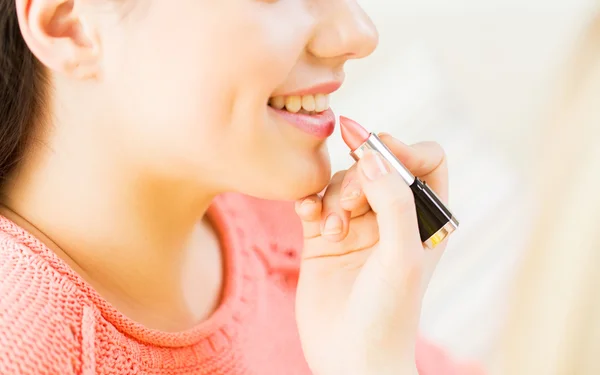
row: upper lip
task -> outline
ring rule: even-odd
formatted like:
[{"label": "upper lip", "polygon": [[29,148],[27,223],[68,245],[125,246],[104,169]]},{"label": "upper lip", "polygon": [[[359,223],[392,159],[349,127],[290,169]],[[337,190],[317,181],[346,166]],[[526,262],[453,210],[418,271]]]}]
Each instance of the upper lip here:
[{"label": "upper lip", "polygon": [[274,96],[300,96],[307,95],[326,94],[324,95],[330,94],[338,90],[341,86],[343,82],[341,81],[332,81],[330,82],[326,82],[314,85],[310,87],[296,90],[296,91],[286,93]]}]

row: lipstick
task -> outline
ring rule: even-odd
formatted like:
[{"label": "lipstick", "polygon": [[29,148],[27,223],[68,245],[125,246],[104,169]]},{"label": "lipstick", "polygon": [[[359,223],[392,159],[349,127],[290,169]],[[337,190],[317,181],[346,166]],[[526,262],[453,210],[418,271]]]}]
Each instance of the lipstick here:
[{"label": "lipstick", "polygon": [[377,152],[394,168],[411,189],[415,199],[419,231],[421,240],[427,248],[432,249],[442,242],[459,227],[459,222],[427,184],[414,176],[395,156],[376,134],[369,132],[358,123],[341,115],[340,120],[342,138],[351,150],[350,154],[356,162],[369,150]]}]

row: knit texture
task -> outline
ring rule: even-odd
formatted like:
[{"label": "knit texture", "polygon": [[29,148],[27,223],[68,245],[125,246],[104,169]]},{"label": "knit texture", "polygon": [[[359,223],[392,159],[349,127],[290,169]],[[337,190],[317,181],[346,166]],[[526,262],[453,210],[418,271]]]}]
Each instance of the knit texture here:
[{"label": "knit texture", "polygon": [[[302,355],[294,317],[294,301],[302,239],[300,223],[290,203],[263,201],[234,194],[227,194],[217,198],[209,213],[221,237],[226,261],[226,281],[222,304],[208,320],[185,332],[171,333],[149,329],[129,319],[119,312],[40,241],[8,219],[0,217],[0,375],[7,375],[125,375],[138,374],[159,375],[309,375],[310,371]],[[479,373],[452,363],[444,353],[423,340],[417,347],[417,363],[424,375],[459,375]]]}]

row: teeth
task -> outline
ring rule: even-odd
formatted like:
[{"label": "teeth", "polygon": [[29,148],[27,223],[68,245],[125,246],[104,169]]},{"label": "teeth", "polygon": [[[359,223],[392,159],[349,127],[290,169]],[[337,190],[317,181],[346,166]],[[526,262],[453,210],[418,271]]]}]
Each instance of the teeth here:
[{"label": "teeth", "polygon": [[300,96],[290,96],[285,99],[285,104],[286,110],[290,112],[295,113],[299,112],[302,107],[302,100]]},{"label": "teeth", "polygon": [[329,96],[327,95],[322,94],[318,94],[316,95],[315,96],[315,101],[316,105],[315,111],[319,112],[323,112],[329,108]]},{"label": "teeth", "polygon": [[316,107],[316,101],[314,96],[310,95],[306,95],[302,97],[302,108],[307,111],[310,112],[314,111]]},{"label": "teeth", "polygon": [[278,109],[283,109],[285,106],[285,97],[281,96],[277,96],[279,97],[274,97],[270,99],[270,105],[275,108]]},{"label": "teeth", "polygon": [[311,113],[315,112],[318,113],[325,111],[329,108],[329,96],[324,94],[317,94],[315,95],[293,96],[282,97],[284,96],[278,96],[270,98],[269,105],[277,109],[285,109],[292,113],[297,113],[302,110]]}]

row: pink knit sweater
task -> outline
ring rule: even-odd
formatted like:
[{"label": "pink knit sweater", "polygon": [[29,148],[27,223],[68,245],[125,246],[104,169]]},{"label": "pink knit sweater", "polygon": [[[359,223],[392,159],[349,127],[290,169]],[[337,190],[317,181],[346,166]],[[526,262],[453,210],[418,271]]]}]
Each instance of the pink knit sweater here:
[{"label": "pink knit sweater", "polygon": [[[6,218],[0,217],[0,374],[5,375],[91,375],[95,374],[118,375],[133,374],[210,375],[301,375],[310,374],[300,347],[294,319],[294,291],[298,273],[299,254],[302,242],[300,225],[291,204],[261,201],[231,194],[218,197],[210,212],[215,224],[222,234],[227,266],[225,295],[222,304],[210,319],[185,332],[169,333],[149,329],[129,319],[114,308],[41,242]],[[476,370],[450,362],[448,356],[423,340],[417,349],[417,362],[421,373],[427,375],[476,374]]]}]

